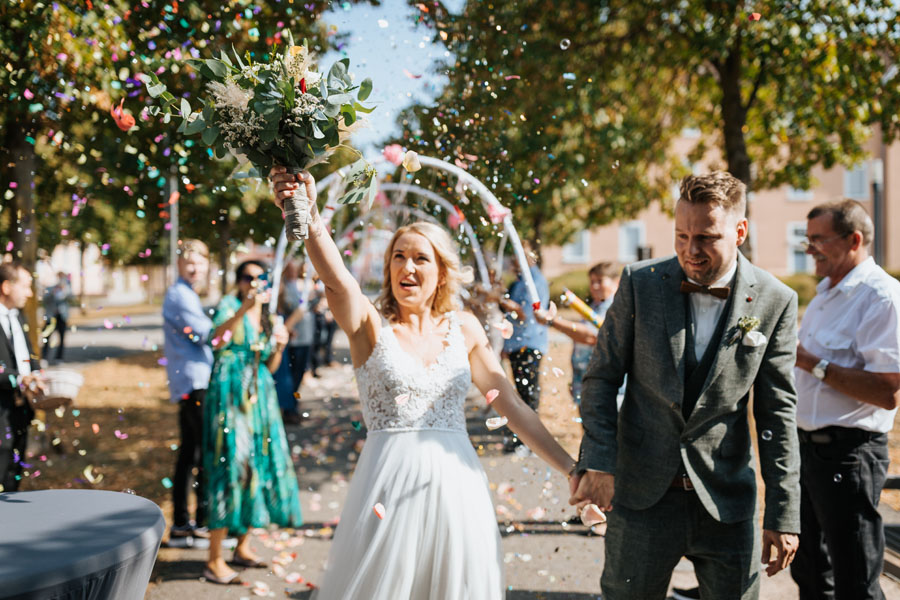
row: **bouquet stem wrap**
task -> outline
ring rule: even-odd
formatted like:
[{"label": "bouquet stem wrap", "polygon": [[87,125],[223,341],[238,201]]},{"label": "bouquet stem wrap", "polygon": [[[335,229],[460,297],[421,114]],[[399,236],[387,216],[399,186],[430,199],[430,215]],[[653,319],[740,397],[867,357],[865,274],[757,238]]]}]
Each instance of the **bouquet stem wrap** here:
[{"label": "bouquet stem wrap", "polygon": [[564,301],[567,306],[570,306],[583,317],[589,320],[598,328],[602,326],[603,320],[590,306],[585,303],[572,292],[566,288],[563,295],[564,297]]},{"label": "bouquet stem wrap", "polygon": [[[299,185],[290,198],[285,199],[283,206],[285,217],[285,224],[288,238],[293,241],[301,241],[308,238],[308,227],[310,219],[310,213],[309,198],[307,194],[305,182],[299,181]],[[295,176],[303,172],[303,168],[288,167],[287,172]]]}]

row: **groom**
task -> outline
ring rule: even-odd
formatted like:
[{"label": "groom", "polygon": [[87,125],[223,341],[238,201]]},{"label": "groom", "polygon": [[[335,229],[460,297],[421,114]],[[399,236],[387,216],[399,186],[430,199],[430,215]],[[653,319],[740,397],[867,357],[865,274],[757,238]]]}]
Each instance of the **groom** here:
[{"label": "groom", "polygon": [[[601,582],[604,600],[648,600],[665,598],[673,569],[684,555],[694,563],[702,599],[758,599],[760,557],[770,576],[789,565],[798,546],[800,490],[798,444],[795,420],[796,397],[792,372],[796,351],[797,297],[790,289],[743,258],[737,250],[748,234],[745,184],[723,171],[683,179],[675,212],[675,257],[638,263],[625,269],[584,378],[581,412],[585,430],[571,503],[582,505],[592,502],[609,512],[605,564]],[[751,389],[765,499],[762,550],[758,531],[756,477],[748,421]],[[627,373],[627,386],[621,411],[617,413],[616,394]]]}]

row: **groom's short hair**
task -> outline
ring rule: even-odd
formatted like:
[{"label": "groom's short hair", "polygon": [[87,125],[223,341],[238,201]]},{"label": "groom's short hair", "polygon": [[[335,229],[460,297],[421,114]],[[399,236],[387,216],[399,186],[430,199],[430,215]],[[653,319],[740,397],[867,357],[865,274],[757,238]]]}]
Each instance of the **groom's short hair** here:
[{"label": "groom's short hair", "polygon": [[737,214],[739,218],[744,218],[746,211],[746,187],[744,183],[726,171],[715,171],[702,175],[689,175],[683,178],[680,185],[680,200],[692,204],[712,204],[720,206],[725,210]]}]

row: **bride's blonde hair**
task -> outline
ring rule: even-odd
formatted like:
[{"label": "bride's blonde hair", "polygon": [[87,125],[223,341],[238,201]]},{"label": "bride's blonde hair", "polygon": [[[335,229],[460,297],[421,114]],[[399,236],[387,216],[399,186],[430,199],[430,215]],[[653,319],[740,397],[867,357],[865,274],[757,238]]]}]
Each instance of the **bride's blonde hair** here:
[{"label": "bride's blonde hair", "polygon": [[439,283],[435,293],[432,308],[432,313],[441,314],[459,308],[458,296],[462,285],[474,280],[472,267],[467,266],[463,267],[455,244],[446,230],[434,224],[426,222],[417,222],[401,227],[396,231],[387,247],[384,257],[384,272],[382,288],[376,302],[383,316],[393,322],[399,315],[399,306],[393,294],[390,275],[390,267],[394,244],[399,237],[406,233],[414,233],[420,235],[429,241],[438,259],[439,271],[443,277],[443,283]]}]

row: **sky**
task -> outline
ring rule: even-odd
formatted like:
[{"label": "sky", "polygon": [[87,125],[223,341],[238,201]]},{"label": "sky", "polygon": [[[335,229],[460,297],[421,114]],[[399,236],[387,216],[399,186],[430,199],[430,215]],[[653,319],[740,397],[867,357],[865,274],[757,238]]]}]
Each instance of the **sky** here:
[{"label": "sky", "polygon": [[[373,81],[373,91],[366,104],[378,106],[368,117],[369,125],[354,135],[353,144],[362,151],[380,151],[380,142],[389,136],[401,132],[396,123],[399,112],[414,101],[432,100],[447,80],[435,70],[435,63],[450,56],[442,46],[431,42],[435,30],[414,24],[418,11],[401,0],[385,0],[380,7],[334,2],[335,8],[321,17],[327,24],[337,26],[339,32],[349,34],[346,45],[319,58],[320,70],[325,71],[336,61],[345,55],[350,58],[350,70],[357,82],[369,76]],[[463,0],[447,2],[448,7],[455,11],[462,6]]]}]

